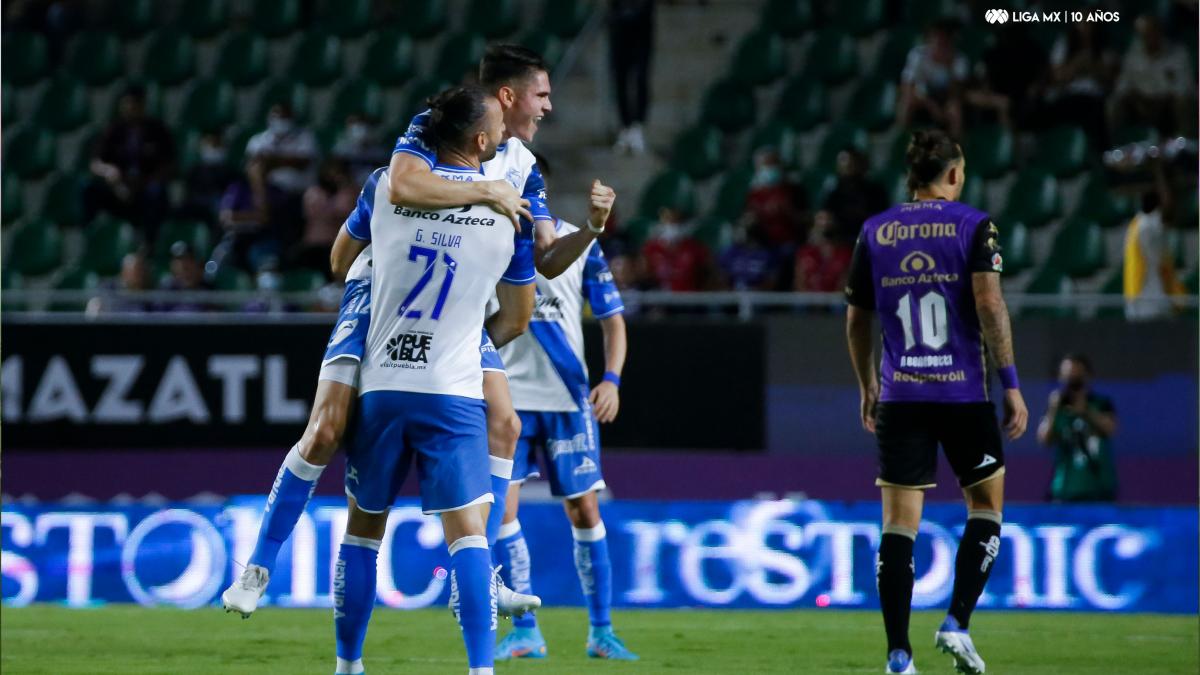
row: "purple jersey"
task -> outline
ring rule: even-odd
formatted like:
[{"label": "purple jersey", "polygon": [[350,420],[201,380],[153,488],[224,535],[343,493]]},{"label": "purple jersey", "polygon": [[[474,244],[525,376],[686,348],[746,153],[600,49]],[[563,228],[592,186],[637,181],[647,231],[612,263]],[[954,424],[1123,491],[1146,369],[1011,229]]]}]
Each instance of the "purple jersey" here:
[{"label": "purple jersey", "polygon": [[989,400],[985,347],[975,307],[971,274],[1002,271],[996,228],[985,213],[959,202],[931,200],[897,205],[866,220],[855,248],[846,294],[849,304],[879,312],[883,331],[883,352],[880,401],[977,402]]}]

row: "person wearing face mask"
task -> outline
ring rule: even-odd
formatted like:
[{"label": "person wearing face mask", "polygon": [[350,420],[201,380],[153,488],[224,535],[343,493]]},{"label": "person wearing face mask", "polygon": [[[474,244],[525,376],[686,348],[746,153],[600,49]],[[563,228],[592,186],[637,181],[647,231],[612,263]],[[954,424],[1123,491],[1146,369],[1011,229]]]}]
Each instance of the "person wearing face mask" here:
[{"label": "person wearing face mask", "polygon": [[747,215],[760,225],[767,243],[784,255],[788,254],[795,245],[807,205],[802,192],[786,176],[781,158],[777,149],[769,147],[758,150],[754,156],[754,174],[747,197],[746,208]]},{"label": "person wearing face mask", "polygon": [[311,130],[297,124],[290,106],[283,101],[271,106],[267,119],[267,128],[249,139],[246,149],[246,155],[261,161],[265,169],[268,182],[289,194],[299,196],[315,179],[314,167],[317,154],[316,140]]},{"label": "person wearing face mask", "polygon": [[293,253],[293,262],[300,266],[323,270],[327,269],[329,251],[342,224],[355,207],[358,192],[344,162],[336,159],[326,159],[320,166],[317,183],[306,190],[303,197],[305,224],[302,238]]},{"label": "person wearing face mask", "polygon": [[210,222],[217,218],[221,199],[227,187],[238,179],[238,172],[229,165],[228,148],[222,134],[216,131],[210,131],[200,136],[195,152],[195,160],[187,171],[186,178],[187,189],[180,210],[181,216],[199,219]]},{"label": "person wearing face mask", "polygon": [[1055,502],[1115,501],[1117,488],[1116,470],[1111,447],[1111,439],[1117,428],[1116,411],[1111,399],[1092,390],[1090,384],[1093,371],[1089,360],[1081,354],[1068,354],[1062,359],[1059,369],[1059,387],[1050,393],[1048,409],[1039,425],[1037,435],[1040,444],[1055,448],[1054,470],[1048,496]]},{"label": "person wearing face mask", "polygon": [[679,291],[694,291],[703,290],[707,284],[710,266],[708,249],[692,236],[693,226],[686,221],[686,214],[676,209],[663,207],[660,211],[659,222],[652,230],[642,249],[643,272],[641,276],[643,281],[642,285],[649,289]]},{"label": "person wearing face mask", "polygon": [[376,126],[362,114],[353,113],[347,116],[344,127],[339,134],[332,149],[332,156],[345,162],[355,184],[363,184],[374,168],[388,163],[388,155],[380,141]]}]

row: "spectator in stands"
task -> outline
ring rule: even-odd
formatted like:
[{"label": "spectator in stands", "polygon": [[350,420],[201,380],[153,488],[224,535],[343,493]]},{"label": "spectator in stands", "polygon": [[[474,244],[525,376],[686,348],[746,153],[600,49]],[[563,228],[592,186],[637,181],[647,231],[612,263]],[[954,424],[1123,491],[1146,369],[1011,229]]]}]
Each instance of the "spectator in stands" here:
[{"label": "spectator in stands", "polygon": [[125,292],[146,291],[150,289],[150,280],[149,265],[145,248],[140,248],[123,256],[120,274],[115,280],[102,282],[100,294],[90,299],[85,310],[88,315],[118,312],[146,312],[152,309],[151,304],[120,296]]},{"label": "spectator in stands", "polygon": [[330,250],[340,228],[355,207],[359,191],[344,162],[330,158],[321,164],[318,174],[318,181],[306,190],[303,197],[305,223],[303,235],[292,256],[292,264],[313,269],[328,270]]},{"label": "spectator in stands", "polygon": [[653,48],[655,19],[654,0],[612,0],[609,15],[609,37],[610,63],[614,80],[621,127],[615,148],[618,153],[641,154],[646,148],[643,129],[649,103],[650,65]]},{"label": "spectator in stands", "polygon": [[288,221],[282,219],[288,211],[286,204],[289,198],[282,190],[268,181],[265,166],[261,159],[248,157],[245,174],[227,188],[221,200],[219,218],[224,234],[213,253],[213,271],[229,263],[241,268],[256,270],[267,257],[278,258],[282,245],[280,232]]},{"label": "spectator in stands", "polygon": [[[1174,309],[1171,296],[1182,295],[1185,291],[1176,274],[1172,257],[1167,249],[1164,218],[1163,197],[1169,198],[1169,193],[1164,195],[1162,191],[1150,191],[1143,195],[1141,211],[1128,224],[1125,241],[1123,265],[1123,284],[1126,318],[1131,321],[1144,321],[1171,317]],[[1159,167],[1156,172],[1160,177],[1160,184],[1165,185],[1165,179],[1161,179],[1162,171]]]},{"label": "spectator in stands", "polygon": [[745,215],[761,227],[763,236],[770,246],[785,249],[783,253],[790,253],[794,248],[802,230],[808,205],[803,189],[788,178],[779,151],[774,148],[760,148],[754,155],[754,173],[747,198]]},{"label": "spectator in stands", "polygon": [[968,107],[968,112],[977,111],[982,115],[968,115],[968,123],[975,122],[977,117],[985,117],[990,113],[996,122],[1006,127],[1024,126],[1037,92],[1043,86],[1047,71],[1047,54],[1038,42],[1030,37],[1025,23],[1016,23],[996,32],[996,42],[984,52],[972,84],[965,93],[964,100]]},{"label": "spectator in stands", "polygon": [[1143,14],[1136,22],[1137,36],[1124,57],[1116,89],[1116,105],[1114,111],[1115,124],[1145,124],[1154,126],[1164,134],[1195,134],[1196,98],[1195,74],[1192,69],[1194,58],[1189,56],[1185,48],[1166,39],[1157,17]]},{"label": "spectator in stands", "polygon": [[[170,248],[171,258],[168,277],[161,282],[162,290],[183,291],[200,291],[211,290],[211,286],[205,281],[204,269],[190,245],[184,241],[176,241]],[[190,299],[177,302],[160,303],[159,309],[163,311],[185,312],[190,311],[205,311],[211,308],[207,304]]]},{"label": "spectator in stands", "polygon": [[1107,45],[1107,40],[1095,23],[1072,23],[1070,29],[1056,40],[1050,53],[1051,83],[1047,93],[1044,120],[1052,125],[1080,126],[1088,136],[1093,148],[1100,149],[1108,145],[1108,133],[1104,111],[1105,99],[1111,88],[1116,69],[1116,58]]},{"label": "spectator in stands", "polygon": [[833,230],[824,233],[836,243],[852,247],[865,220],[889,207],[887,192],[883,185],[868,176],[868,161],[866,155],[855,148],[849,147],[840,151],[837,157],[837,181],[833,189],[824,200],[823,209],[832,214]]},{"label": "spectator in stands", "polygon": [[1081,354],[1068,354],[1061,361],[1058,375],[1059,387],[1050,394],[1048,408],[1038,427],[1037,436],[1040,443],[1055,448],[1054,469],[1049,495],[1053,501],[1113,501],[1116,497],[1117,485],[1116,470],[1110,441],[1117,428],[1116,412],[1111,399],[1091,390],[1092,368],[1089,360]]},{"label": "spectator in stands", "polygon": [[770,246],[764,230],[760,224],[752,220],[744,219],[734,228],[732,244],[719,254],[718,265],[723,288],[735,290],[770,291],[777,289],[779,270],[777,251]]},{"label": "spectator in stands", "polygon": [[342,160],[347,166],[354,184],[363,185],[373,169],[389,164],[388,146],[378,133],[377,126],[361,114],[353,113],[347,116],[344,126],[335,141],[332,151],[333,157]]},{"label": "spectator in stands", "polygon": [[924,41],[913,48],[908,55],[901,77],[901,84],[897,109],[898,122],[902,128],[932,124],[945,129],[955,137],[961,136],[962,114],[962,90],[968,76],[968,61],[955,45],[956,25],[952,20],[944,19],[934,23],[928,28]]},{"label": "spectator in stands", "polygon": [[228,186],[237,179],[237,173],[228,163],[228,147],[222,134],[214,130],[203,134],[199,140],[194,163],[187,173],[186,180],[187,188],[181,210],[183,214],[209,222],[215,221],[219,211],[221,200]]},{"label": "spectator in stands", "polygon": [[686,222],[685,214],[673,208],[661,208],[660,213],[660,222],[652,228],[650,236],[642,247],[641,263],[643,267],[640,275],[642,287],[652,290],[690,291],[704,290],[708,284],[710,265],[710,256],[706,247],[692,236],[693,226]]},{"label": "spectator in stands", "polygon": [[118,118],[107,127],[98,140],[90,166],[94,178],[86,187],[84,196],[85,218],[90,221],[99,211],[106,211],[128,220],[142,229],[147,239],[152,240],[168,206],[167,184],[176,158],[173,139],[168,129],[161,121],[145,114],[146,93],[143,87],[133,84],[122,93],[118,105]]},{"label": "spectator in stands", "polygon": [[278,102],[271,106],[267,120],[267,128],[249,139],[246,149],[246,156],[260,161],[265,172],[267,181],[286,195],[288,199],[281,205],[287,213],[280,214],[282,222],[300,222],[301,195],[316,179],[315,169],[318,155],[318,149],[315,137],[311,130],[301,126],[295,121],[290,105],[285,102]]},{"label": "spectator in stands", "polygon": [[830,236],[835,226],[835,220],[831,211],[823,210],[817,212],[806,244],[798,249],[795,256],[794,290],[809,292],[838,292],[844,288],[851,258],[852,248],[848,245],[839,242]]}]

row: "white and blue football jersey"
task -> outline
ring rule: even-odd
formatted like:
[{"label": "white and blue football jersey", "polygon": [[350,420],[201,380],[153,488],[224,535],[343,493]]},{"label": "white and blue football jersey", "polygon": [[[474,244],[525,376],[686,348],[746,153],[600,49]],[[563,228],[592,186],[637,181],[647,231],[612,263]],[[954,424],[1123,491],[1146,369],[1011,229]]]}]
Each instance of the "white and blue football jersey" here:
[{"label": "white and blue football jersey", "polygon": [[[606,318],[625,311],[621,298],[598,242],[593,242],[591,248],[558,277],[550,280],[540,274],[536,275],[537,297],[529,331],[501,348],[500,353],[507,371],[514,407],[519,411],[567,412],[581,410],[580,402],[588,397],[589,389],[588,371],[585,363],[582,324],[583,301],[589,302],[595,318]],[[569,234],[579,228],[558,219],[555,224],[558,236]]]},{"label": "white and blue football jersey", "polygon": [[[391,205],[387,190],[387,169],[379,169],[370,176],[346,225],[349,235],[371,243],[372,269],[370,319],[365,352],[360,371],[360,394],[381,390],[442,394],[482,399],[482,372],[480,368],[480,343],[485,307],[499,280],[518,285],[534,282],[532,227],[515,233],[508,219],[483,205],[433,210]],[[448,180],[479,181],[484,176],[476,169],[434,165],[433,173]]]}]

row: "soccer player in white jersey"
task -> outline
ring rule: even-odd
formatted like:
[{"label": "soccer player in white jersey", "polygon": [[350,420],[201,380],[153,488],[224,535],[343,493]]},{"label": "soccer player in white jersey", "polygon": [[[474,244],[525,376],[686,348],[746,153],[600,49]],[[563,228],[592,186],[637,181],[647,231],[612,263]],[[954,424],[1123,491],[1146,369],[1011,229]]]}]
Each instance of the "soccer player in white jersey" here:
[{"label": "soccer player in white jersey", "polygon": [[[362,646],[376,597],[376,561],[390,506],[413,463],[417,466],[423,512],[440,515],[450,556],[451,603],[462,630],[471,675],[492,675],[497,609],[490,554],[485,535],[486,505],[492,501],[479,343],[487,302],[499,281],[533,281],[533,263],[530,248],[516,245],[512,230],[502,215],[485,206],[435,210],[390,205],[382,176],[345,224],[348,235],[373,246],[372,313],[360,375],[360,410],[347,452],[346,487],[350,505],[346,533],[338,554],[333,585],[338,675],[363,673]],[[450,182],[482,179],[482,162],[493,157],[502,138],[503,119],[498,100],[479,87],[457,87],[441,94],[432,104],[429,125],[440,156],[433,173]]]},{"label": "soccer player in white jersey", "polygon": [[[512,398],[521,420],[521,432],[513,465],[513,482],[493,553],[510,587],[518,593],[531,593],[530,554],[517,517],[519,489],[526,478],[539,475],[536,454],[540,448],[553,495],[563,499],[565,511],[572,527],[575,563],[588,609],[590,628],[586,647],[589,657],[635,661],[638,657],[614,634],[611,621],[612,570],[604,525],[598,507],[597,492],[605,487],[600,467],[598,422],[613,422],[619,409],[619,387],[627,346],[622,300],[598,242],[593,242],[586,256],[575,261],[563,274],[553,279],[537,274],[537,301],[528,332],[499,349],[509,377]],[[513,619],[514,629],[495,647],[497,660],[546,657],[547,648],[532,611]],[[582,314],[585,300],[602,326],[606,370],[596,387],[591,389],[584,357]],[[565,237],[578,230],[576,226],[556,218],[555,231]]]}]

